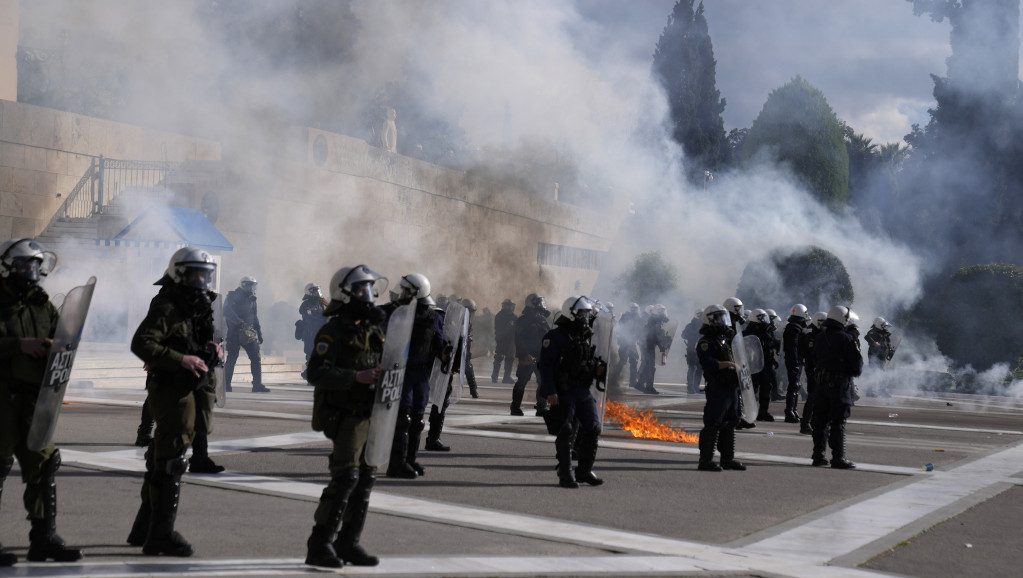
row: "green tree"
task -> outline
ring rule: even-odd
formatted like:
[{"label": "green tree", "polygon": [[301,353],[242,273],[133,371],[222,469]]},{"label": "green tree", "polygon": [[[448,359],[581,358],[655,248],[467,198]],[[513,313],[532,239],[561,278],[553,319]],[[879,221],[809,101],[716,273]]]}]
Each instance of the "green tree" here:
[{"label": "green tree", "polygon": [[658,41],[653,58],[653,72],[664,88],[669,102],[671,137],[681,145],[687,161],[685,165],[690,178],[700,180],[705,170],[717,171],[729,162],[730,151],[722,117],[726,104],[716,87],[716,63],[702,1],[694,9],[695,0],[678,0]]},{"label": "green tree", "polygon": [[793,304],[802,303],[812,311],[826,311],[833,305],[851,306],[854,301],[854,292],[850,278],[844,265],[836,255],[820,247],[811,245],[796,247],[781,247],[776,249],[765,259],[750,262],[744,270],[735,295],[749,308],[772,308],[778,311],[787,311]]},{"label": "green tree", "polygon": [[798,75],[787,84],[771,92],[762,110],[754,122],[742,145],[742,159],[747,161],[762,151],[766,151],[776,160],[790,165],[795,173],[820,201],[837,212],[847,205],[849,194],[849,155],[846,149],[842,125],[820,90]]},{"label": "green tree", "polygon": [[999,320],[1015,320],[1023,317],[1023,268],[1012,264],[997,263],[960,268],[937,292],[936,298],[922,300],[917,312],[933,332],[941,353],[953,360],[954,365],[962,367],[968,364],[978,371],[986,370],[998,363],[1008,363],[1011,369],[1016,367],[1023,352],[1023,325],[1016,323],[998,323]]},{"label": "green tree", "polygon": [[674,268],[664,260],[659,251],[641,254],[637,257],[630,270],[615,279],[615,284],[618,288],[617,293],[624,295],[628,300],[643,304],[650,304],[661,301],[668,295],[677,289],[677,275]]}]

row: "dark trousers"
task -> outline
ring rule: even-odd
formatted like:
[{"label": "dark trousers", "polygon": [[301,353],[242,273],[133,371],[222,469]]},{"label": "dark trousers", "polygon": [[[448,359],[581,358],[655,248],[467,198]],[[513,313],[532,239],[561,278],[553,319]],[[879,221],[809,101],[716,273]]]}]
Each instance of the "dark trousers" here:
[{"label": "dark trousers", "polygon": [[261,365],[260,346],[257,340],[246,344],[241,344],[239,340],[233,339],[229,339],[226,344],[227,352],[227,356],[225,364],[225,384],[228,390],[231,388],[233,375],[238,358],[240,349],[244,349],[250,361],[250,367],[252,375],[252,381],[253,387],[262,385],[261,378]]}]

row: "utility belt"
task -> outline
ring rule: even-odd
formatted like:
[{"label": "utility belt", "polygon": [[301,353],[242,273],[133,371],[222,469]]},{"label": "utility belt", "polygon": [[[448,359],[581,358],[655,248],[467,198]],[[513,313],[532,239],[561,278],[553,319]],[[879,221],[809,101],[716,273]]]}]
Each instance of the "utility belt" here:
[{"label": "utility belt", "polygon": [[341,421],[345,418],[368,419],[372,414],[372,406],[365,408],[359,408],[341,407],[325,405],[320,408],[320,416],[324,435],[329,439],[333,440],[337,438],[339,431]]},{"label": "utility belt", "polygon": [[841,386],[851,381],[855,377],[852,373],[821,369],[816,369],[814,373],[817,383],[823,385],[836,385]]}]

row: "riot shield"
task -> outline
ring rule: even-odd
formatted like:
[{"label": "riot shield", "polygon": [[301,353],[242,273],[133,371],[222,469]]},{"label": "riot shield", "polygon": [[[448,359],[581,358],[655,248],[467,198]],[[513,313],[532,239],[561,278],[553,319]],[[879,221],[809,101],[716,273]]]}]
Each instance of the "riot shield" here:
[{"label": "riot shield", "polygon": [[[430,379],[430,390],[428,398],[429,403],[443,408],[444,399],[446,395],[448,382],[448,375],[451,371],[455,355],[453,351],[452,354],[443,367],[440,359],[435,359]],[[453,346],[458,346],[458,341],[464,326],[467,310],[456,301],[448,304],[445,310],[445,316],[442,334],[444,342]]]},{"label": "riot shield", "polygon": [[738,368],[740,387],[740,395],[741,415],[744,420],[751,423],[755,421],[759,411],[758,400],[753,388],[750,360],[746,346],[756,344],[755,348],[759,353],[761,371],[763,367],[763,355],[759,341],[755,336],[746,336],[752,338],[752,342],[746,341],[741,334],[737,334],[732,341],[733,360]]},{"label": "riot shield", "polygon": [[665,339],[663,342],[666,346],[661,350],[667,352],[672,344],[678,328],[679,322],[677,319],[671,319],[663,324],[662,329],[665,335]]},{"label": "riot shield", "polygon": [[606,364],[606,372],[603,379],[595,382],[593,386],[593,396],[596,402],[600,423],[603,423],[606,408],[607,396],[607,382],[612,366],[611,356],[614,349],[614,321],[609,313],[601,311],[593,325],[593,335],[590,342],[594,347],[594,356]]},{"label": "riot shield", "polygon": [[370,420],[370,428],[365,453],[367,463],[372,466],[387,465],[394,434],[395,425],[400,403],[410,340],[415,313],[415,302],[397,308],[392,314],[387,326],[385,343],[380,365],[381,371],[375,387],[376,392]]},{"label": "riot shield", "polygon": [[756,337],[751,335],[743,337],[744,346],[751,375],[761,372],[764,368],[765,360],[763,349],[760,340]]},{"label": "riot shield", "polygon": [[[458,380],[452,380],[452,392],[449,398],[449,404],[454,404],[460,401],[464,389],[465,381],[465,372],[466,364],[471,361],[466,358],[469,353],[468,344],[469,317],[467,312],[463,317],[463,321],[458,343],[459,345],[459,355]],[[442,403],[439,407],[443,407],[443,398]]]},{"label": "riot shield", "polygon": [[894,352],[896,352],[901,343],[903,337],[901,332],[897,331],[892,331],[891,334],[890,341],[892,352],[892,359],[885,359],[882,364],[882,369],[887,370],[892,364],[892,360],[894,357]]},{"label": "riot shield", "polygon": [[29,450],[38,451],[48,446],[53,438],[60,410],[70,377],[73,364],[95,287],[96,278],[91,276],[85,285],[76,287],[68,292],[62,304],[61,312],[47,361],[46,367],[26,443]]},{"label": "riot shield", "polygon": [[219,296],[213,302],[214,330],[214,339],[221,347],[222,356],[213,369],[215,381],[215,402],[217,407],[222,408],[226,406],[226,381],[224,368],[226,353],[224,331],[222,331],[223,321],[223,296]]}]

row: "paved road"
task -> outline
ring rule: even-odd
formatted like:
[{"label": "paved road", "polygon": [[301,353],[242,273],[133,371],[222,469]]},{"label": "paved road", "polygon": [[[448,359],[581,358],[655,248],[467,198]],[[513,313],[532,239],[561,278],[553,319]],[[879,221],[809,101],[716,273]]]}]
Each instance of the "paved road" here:
[{"label": "paved road", "polygon": [[[809,467],[810,440],[789,423],[764,424],[738,434],[738,455],[750,466],[746,472],[698,473],[696,446],[636,439],[608,424],[596,465],[605,485],[565,491],[557,486],[552,443],[539,417],[509,417],[510,386],[482,382],[480,399],[466,399],[450,408],[444,440],[455,449],[449,453],[421,453],[427,476],[416,480],[379,479],[362,543],[383,560],[378,568],[341,568],[341,574],[388,576],[871,576],[897,574],[916,576],[1017,576],[1022,562],[1020,509],[1023,505],[1023,405],[1003,398],[947,397],[866,399],[854,409],[849,429],[849,456],[860,465],[854,472]],[[268,394],[249,394],[243,383],[218,414],[210,453],[229,470],[221,475],[186,475],[177,527],[196,547],[197,555],[185,560],[145,557],[124,542],[137,508],[142,466],[140,451],[132,446],[143,394],[141,380],[122,378],[71,390],[56,435],[65,463],[58,475],[60,533],[72,544],[86,549],[83,563],[68,565],[18,563],[0,576],[270,576],[324,573],[302,564],[316,500],[326,481],[328,442],[307,427],[313,391],[292,374],[275,374]],[[651,409],[663,423],[698,432],[703,401],[676,383],[657,383],[661,396],[627,395],[622,401]],[[18,500],[23,488],[15,465],[0,510],[0,540],[24,561],[28,527]]]}]

